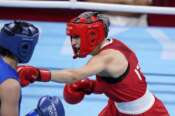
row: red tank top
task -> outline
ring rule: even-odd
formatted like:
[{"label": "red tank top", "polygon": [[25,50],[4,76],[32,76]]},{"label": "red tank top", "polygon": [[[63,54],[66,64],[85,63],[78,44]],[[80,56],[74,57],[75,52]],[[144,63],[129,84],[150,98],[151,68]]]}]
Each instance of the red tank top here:
[{"label": "red tank top", "polygon": [[[127,58],[128,62],[128,69],[122,77],[123,79],[117,82],[113,83],[108,82],[103,79],[104,77],[100,77],[101,76],[96,75],[96,84],[100,87],[95,89],[102,89],[105,95],[117,102],[125,102],[134,100],[140,97],[145,93],[147,85],[143,74],[140,71],[137,58],[134,52],[130,49],[124,44],[120,41],[115,39],[113,39],[111,44],[108,45],[103,48],[102,49],[101,51],[108,49],[113,49],[121,52]],[[110,77],[105,77],[106,78],[112,78]]]}]

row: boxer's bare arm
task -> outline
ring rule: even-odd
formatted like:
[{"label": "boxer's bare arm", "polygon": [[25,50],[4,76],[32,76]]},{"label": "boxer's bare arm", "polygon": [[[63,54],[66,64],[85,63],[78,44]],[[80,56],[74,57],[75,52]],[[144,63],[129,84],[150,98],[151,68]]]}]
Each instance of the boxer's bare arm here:
[{"label": "boxer's bare arm", "polygon": [[0,93],[1,107],[0,116],[19,116],[19,109],[18,105],[19,107],[20,91],[20,87],[19,83],[16,80],[10,79],[6,81],[2,84],[1,83],[0,89]]},{"label": "boxer's bare arm", "polygon": [[95,56],[85,65],[79,68],[73,69],[60,70],[52,71],[51,74],[51,80],[57,82],[69,83],[73,82],[77,80],[80,80],[86,77],[94,75],[104,70],[105,70],[106,62],[107,59],[105,57],[101,57],[101,55],[96,55],[98,56]]},{"label": "boxer's bare arm", "polygon": [[97,55],[91,58],[89,62],[87,64],[82,67],[74,69],[63,70],[59,70],[53,71],[51,73],[51,80],[57,82],[61,82],[68,83],[75,82],[73,81],[84,79],[84,78],[98,74],[102,72],[106,72],[110,75],[107,76],[117,77],[124,73],[127,68],[128,64],[126,58],[119,52],[112,50],[104,50],[104,51]]}]

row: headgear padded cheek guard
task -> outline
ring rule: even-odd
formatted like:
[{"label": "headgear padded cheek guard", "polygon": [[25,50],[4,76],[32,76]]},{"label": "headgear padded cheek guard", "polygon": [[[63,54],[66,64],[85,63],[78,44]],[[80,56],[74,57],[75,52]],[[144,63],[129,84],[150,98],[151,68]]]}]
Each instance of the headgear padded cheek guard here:
[{"label": "headgear padded cheek guard", "polygon": [[16,21],[11,23],[5,24],[1,30],[0,35],[0,46],[8,50],[17,58],[19,63],[26,63],[30,60],[33,53],[34,49],[39,37],[39,32],[38,28],[37,28],[33,25],[29,23],[20,21]]},{"label": "headgear padded cheek guard", "polygon": [[96,12],[86,12],[79,15],[79,16],[70,21],[71,22],[67,24],[67,35],[71,36],[69,37],[79,36],[80,38],[80,47],[79,54],[75,48],[73,48],[74,53],[74,57],[81,57],[81,58],[85,57],[90,53],[106,38],[108,34],[108,30],[110,23],[108,18],[101,14],[99,14]]}]

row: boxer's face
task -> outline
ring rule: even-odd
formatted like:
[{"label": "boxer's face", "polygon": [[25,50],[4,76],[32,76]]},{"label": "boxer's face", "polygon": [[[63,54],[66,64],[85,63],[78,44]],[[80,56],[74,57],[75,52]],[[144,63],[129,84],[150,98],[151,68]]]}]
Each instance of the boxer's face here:
[{"label": "boxer's face", "polygon": [[75,37],[71,37],[71,44],[73,48],[77,50],[77,53],[79,53],[80,47],[80,37],[78,36],[73,36]]}]

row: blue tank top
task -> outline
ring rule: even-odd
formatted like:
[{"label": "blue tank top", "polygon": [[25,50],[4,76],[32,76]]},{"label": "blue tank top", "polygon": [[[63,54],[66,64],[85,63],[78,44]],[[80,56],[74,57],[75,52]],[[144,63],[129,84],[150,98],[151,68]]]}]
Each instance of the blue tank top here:
[{"label": "blue tank top", "polygon": [[[18,81],[19,81],[18,75],[15,69],[14,69],[8,64],[4,62],[1,56],[0,57],[0,85],[5,81],[9,79],[14,79]],[[20,111],[21,97],[22,96],[20,91],[20,97],[19,104],[18,108],[19,106],[19,113]]]},{"label": "blue tank top", "polygon": [[14,69],[8,64],[3,61],[2,57],[0,57],[0,84],[1,84],[5,81],[9,79],[14,79],[18,81],[19,81],[18,76],[18,75],[15,69]]}]

